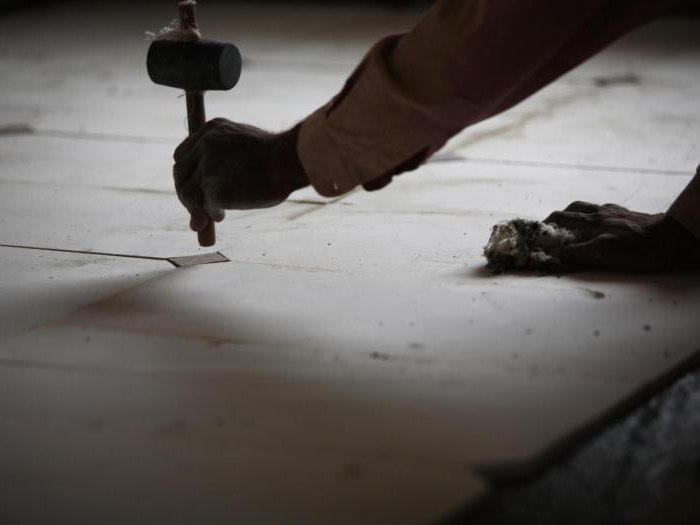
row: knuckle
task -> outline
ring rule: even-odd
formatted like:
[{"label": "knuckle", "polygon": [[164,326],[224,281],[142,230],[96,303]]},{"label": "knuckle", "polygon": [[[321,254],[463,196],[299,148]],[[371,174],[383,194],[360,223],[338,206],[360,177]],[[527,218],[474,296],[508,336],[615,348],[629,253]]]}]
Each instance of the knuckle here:
[{"label": "knuckle", "polygon": [[585,202],[581,201],[574,201],[567,206],[566,210],[568,211],[572,211],[578,209],[589,206],[589,204]]},{"label": "knuckle", "polygon": [[554,211],[546,218],[544,222],[555,222],[555,223],[561,220],[563,216],[563,212],[561,211]]}]

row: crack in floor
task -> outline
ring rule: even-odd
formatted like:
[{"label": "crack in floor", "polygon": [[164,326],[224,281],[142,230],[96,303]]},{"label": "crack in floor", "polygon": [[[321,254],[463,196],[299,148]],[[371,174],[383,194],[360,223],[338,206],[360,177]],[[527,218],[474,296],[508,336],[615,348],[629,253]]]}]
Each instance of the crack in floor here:
[{"label": "crack in floor", "polygon": [[690,176],[693,172],[681,170],[660,169],[629,167],[620,167],[597,165],[543,161],[515,160],[501,159],[485,157],[477,157],[461,156],[460,162],[489,165],[516,166],[555,169],[574,169],[584,171],[594,171],[619,173],[664,175],[681,176]]},{"label": "crack in floor", "polygon": [[[559,168],[622,173],[644,173],[664,175],[689,175],[688,171],[678,170],[613,166],[530,160],[514,160],[483,157],[473,157],[460,155],[457,150],[494,136],[502,135],[522,129],[528,122],[542,116],[547,116],[556,106],[568,103],[569,99],[558,101],[545,111],[532,111],[524,114],[515,122],[509,123],[495,129],[476,134],[437,153],[426,162],[426,164],[458,162],[468,162],[477,164],[553,168]],[[0,138],[5,137],[32,136],[32,137],[123,142],[139,144],[175,144],[179,138],[157,137],[50,129],[38,129],[26,123],[11,123],[0,127]],[[69,184],[72,186],[81,186],[120,191],[139,191],[157,193],[171,193],[170,191],[155,189],[141,189]],[[327,202],[319,202],[302,199],[289,199],[290,202],[314,204],[331,204],[340,199]],[[34,184],[28,181],[9,179],[2,179],[0,182],[23,184]],[[569,97],[576,100],[581,97]]]},{"label": "crack in floor", "polygon": [[210,253],[185,256],[169,257],[161,257],[118,253],[106,252],[98,252],[82,250],[76,250],[44,247],[8,244],[0,244],[0,248],[5,248],[29,250],[75,254],[119,258],[126,258],[144,260],[162,261],[167,262],[177,268],[206,264],[226,262],[231,262],[225,255],[218,251]]},{"label": "crack in floor", "polygon": [[170,144],[180,139],[174,138],[109,133],[50,129],[38,129],[28,123],[21,122],[19,123],[12,123],[0,126],[0,137],[7,137],[30,136],[35,137],[58,138],[115,142],[121,142],[143,144]]}]

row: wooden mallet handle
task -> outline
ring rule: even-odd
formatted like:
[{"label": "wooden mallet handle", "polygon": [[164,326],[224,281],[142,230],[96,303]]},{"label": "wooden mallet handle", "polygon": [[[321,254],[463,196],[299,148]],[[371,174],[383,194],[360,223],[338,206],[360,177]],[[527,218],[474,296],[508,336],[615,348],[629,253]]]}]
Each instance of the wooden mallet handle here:
[{"label": "wooden mallet handle", "polygon": [[[186,91],[186,100],[188,121],[189,135],[191,136],[195,134],[203,128],[206,122],[206,117],[204,103],[204,96],[203,92],[191,91]],[[200,246],[205,247],[213,246],[216,242],[215,223],[209,218],[207,223],[203,230],[198,232],[198,239]]]},{"label": "wooden mallet handle", "polygon": [[[206,123],[206,115],[204,103],[204,93],[200,91],[186,91],[186,101],[189,135],[192,136],[201,130]],[[196,19],[196,1],[183,1],[179,3],[180,28],[183,33],[190,33],[193,40],[199,39],[199,34]],[[198,240],[201,247],[209,247],[214,245],[216,241],[215,224],[213,220],[209,219],[204,229],[198,232]]]}]

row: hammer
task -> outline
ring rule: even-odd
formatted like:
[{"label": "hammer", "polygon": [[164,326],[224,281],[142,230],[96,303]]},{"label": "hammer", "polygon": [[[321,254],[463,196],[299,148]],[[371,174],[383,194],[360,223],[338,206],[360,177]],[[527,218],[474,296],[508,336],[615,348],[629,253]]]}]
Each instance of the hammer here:
[{"label": "hammer", "polygon": [[[183,0],[178,3],[179,17],[179,27],[170,27],[158,34],[150,46],[147,58],[147,70],[152,81],[157,84],[185,90],[189,135],[192,136],[202,129],[206,122],[204,102],[204,92],[208,90],[230,90],[236,85],[240,77],[242,64],[240,52],[233,44],[201,39],[196,19],[196,0]],[[210,218],[205,228],[197,234],[200,246],[206,247],[215,245],[215,228],[214,223]]]}]

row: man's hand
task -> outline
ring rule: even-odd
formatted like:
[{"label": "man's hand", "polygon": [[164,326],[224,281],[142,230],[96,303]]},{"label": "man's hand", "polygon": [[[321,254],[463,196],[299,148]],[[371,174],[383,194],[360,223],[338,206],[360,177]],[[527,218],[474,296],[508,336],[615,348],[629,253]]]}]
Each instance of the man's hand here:
[{"label": "man's hand", "polygon": [[558,225],[572,230],[577,236],[576,241],[562,250],[560,257],[563,264],[569,269],[594,269],[641,273],[657,273],[677,270],[700,269],[700,241],[673,219],[663,214],[649,214],[634,212],[613,204],[599,205],[575,201],[564,210],[552,213],[544,222]]},{"label": "man's hand", "polygon": [[271,207],[281,203],[294,191],[309,184],[296,152],[298,126],[284,133],[274,134],[248,125],[235,123],[224,119],[214,119],[206,124],[202,131],[185,140],[175,151],[174,179],[178,197],[191,214],[190,227],[196,231],[202,230],[210,218],[218,222],[224,219],[226,209],[247,209]]}]

